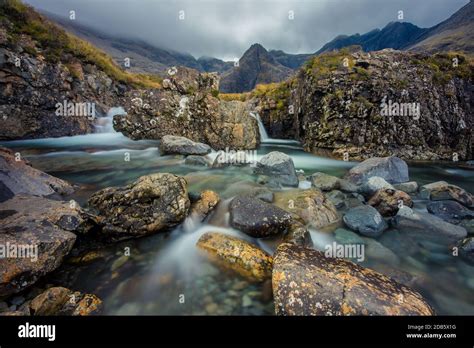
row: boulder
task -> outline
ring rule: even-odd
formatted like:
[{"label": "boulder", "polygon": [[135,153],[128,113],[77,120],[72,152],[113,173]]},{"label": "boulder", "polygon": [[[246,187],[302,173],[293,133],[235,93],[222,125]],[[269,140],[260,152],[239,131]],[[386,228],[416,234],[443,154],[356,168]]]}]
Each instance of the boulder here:
[{"label": "boulder", "polygon": [[350,229],[355,231],[365,236],[370,237],[378,237],[389,227],[385,221],[377,210],[371,206],[364,205],[352,208],[343,216],[343,221]]},{"label": "boulder", "polygon": [[76,236],[73,232],[85,233],[90,226],[82,210],[75,204],[68,202],[52,200],[42,197],[19,194],[13,198],[0,204],[0,297],[16,293],[35,283],[40,278],[58,268],[75,243]]},{"label": "boulder", "polygon": [[370,197],[375,194],[378,190],[383,189],[394,189],[392,190],[396,189],[384,179],[380,177],[370,177],[361,187],[361,192],[368,197]]},{"label": "boulder", "polygon": [[414,236],[416,235],[424,241],[432,240],[437,243],[442,243],[449,244],[454,243],[467,236],[467,231],[463,227],[451,224],[429,213],[417,212],[408,207],[405,206],[400,208],[394,219],[394,224],[397,229],[406,230],[410,235]]},{"label": "boulder", "polygon": [[209,154],[212,150],[210,146],[202,143],[196,142],[181,136],[166,135],[161,138],[160,147],[160,152],[165,155],[168,154],[193,155],[204,155]]},{"label": "boulder", "polygon": [[357,234],[353,232],[343,228],[339,228],[334,231],[334,237],[337,242],[341,244],[358,244],[365,245],[366,243],[362,237],[361,237]]},{"label": "boulder", "polygon": [[374,157],[366,160],[351,168],[345,178],[351,182],[357,184],[361,184],[368,180],[371,177],[375,176],[380,177],[392,184],[406,182],[409,180],[408,167],[405,161],[397,157],[390,156],[392,157]]},{"label": "boulder", "polygon": [[410,181],[408,182],[396,184],[393,185],[395,189],[402,191],[409,194],[415,194],[418,190],[418,183],[415,181]]},{"label": "boulder", "polygon": [[282,233],[287,232],[292,220],[291,216],[287,211],[283,210],[276,206],[265,202],[259,199],[247,196],[237,196],[231,201],[229,206],[230,214],[230,225],[240,230],[250,236],[256,238],[266,237]]},{"label": "boulder", "polygon": [[323,191],[328,191],[335,190],[340,188],[339,178],[324,173],[318,172],[315,173],[310,176],[311,185]]},{"label": "boulder", "polygon": [[345,194],[338,190],[332,190],[326,194],[327,198],[332,202],[337,209],[343,208],[346,204],[345,202],[346,198]]},{"label": "boulder", "polygon": [[467,219],[474,219],[474,211],[472,211],[455,201],[430,201],[426,207],[428,212],[450,223],[457,224],[462,220]]},{"label": "boulder", "polygon": [[436,201],[445,200],[454,200],[468,207],[473,206],[473,196],[468,192],[458,186],[450,184],[444,181],[440,181],[422,186],[420,190],[420,196],[424,199],[428,199]]},{"label": "boulder", "polygon": [[372,196],[368,202],[368,204],[376,208],[379,213],[384,217],[393,216],[397,213],[399,208],[403,205],[410,207],[413,207],[413,202],[410,196],[405,192],[393,189],[380,189]]},{"label": "boulder", "polygon": [[184,163],[185,165],[196,166],[210,167],[212,164],[212,162],[210,158],[206,156],[195,155],[191,155],[186,157]]},{"label": "boulder", "polygon": [[296,171],[294,165],[293,161],[291,157],[281,152],[273,151],[264,156],[258,161],[253,171],[257,174],[261,174],[265,175],[269,177],[271,182],[277,185],[288,186],[292,186],[297,187],[299,182]]},{"label": "boulder", "polygon": [[419,293],[375,271],[365,268],[343,259],[325,257],[323,252],[286,243],[279,246],[274,256],[272,279],[276,315],[296,315],[300,316],[317,315],[335,316],[340,315],[434,315],[434,311]]},{"label": "boulder", "polygon": [[199,238],[197,245],[200,249],[205,250],[207,254],[212,260],[226,268],[231,269],[243,276],[251,280],[258,281],[263,281],[271,277],[272,267],[273,261],[271,256],[255,246],[247,242],[225,234],[214,232],[207,232]]},{"label": "boulder", "polygon": [[79,292],[75,292],[63,287],[52,287],[35,297],[30,303],[30,311],[32,315],[39,316],[52,316],[61,315],[84,316],[99,314],[102,308],[102,301],[94,295],[90,294],[83,294]]},{"label": "boulder", "polygon": [[89,200],[89,205],[98,212],[102,229],[102,234],[106,239],[118,240],[147,235],[166,230],[182,222],[188,214],[190,204],[185,179],[176,175],[165,173],[158,173],[140,177],[137,181],[123,187],[109,187],[94,193]]},{"label": "boulder", "polygon": [[334,204],[328,199],[326,195],[317,189],[312,188],[305,190],[295,189],[291,190],[287,190],[275,193],[275,199],[274,204],[292,214],[296,216],[307,225],[314,228],[322,228],[332,224],[340,220],[340,217]]},{"label": "boulder", "polygon": [[0,146],[0,203],[11,198],[17,194],[27,194],[37,196],[66,195],[73,192],[72,186],[68,183],[45,173],[32,167],[26,160],[22,159],[19,152],[17,156],[13,151]]},{"label": "boulder", "polygon": [[216,207],[220,200],[218,194],[213,191],[209,190],[204,190],[206,191],[201,192],[200,196],[198,200],[192,203],[191,207],[190,216],[194,217],[200,221],[203,221],[214,208]]}]

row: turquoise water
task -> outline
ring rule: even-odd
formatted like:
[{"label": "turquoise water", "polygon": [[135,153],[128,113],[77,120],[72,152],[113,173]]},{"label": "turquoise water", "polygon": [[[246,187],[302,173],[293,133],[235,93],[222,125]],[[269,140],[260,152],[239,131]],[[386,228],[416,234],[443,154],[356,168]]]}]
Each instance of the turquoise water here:
[{"label": "turquoise water", "polygon": [[[255,243],[269,252],[273,252],[276,242],[271,240],[254,240],[229,227],[227,205],[231,198],[246,189],[257,185],[251,168],[237,167],[214,169],[186,166],[182,156],[160,156],[157,141],[132,141],[117,133],[99,133],[81,136],[8,142],[1,144],[21,153],[33,166],[78,186],[73,197],[84,206],[90,194],[101,188],[129,183],[143,175],[158,172],[167,172],[182,175],[187,179],[189,191],[214,190],[222,197],[222,203],[204,224],[189,219],[172,232],[112,245],[98,252],[94,260],[84,265],[65,264],[51,278],[71,288],[96,294],[104,300],[106,314],[191,314],[252,315],[273,314],[273,304],[269,296],[270,283],[249,283],[232,273],[215,268],[196,248],[195,243],[205,231],[219,231],[232,234]],[[441,244],[428,246],[414,239],[408,231],[389,230],[377,241],[368,241],[371,247],[363,264],[391,276],[404,279],[423,294],[440,314],[474,314],[474,268],[451,256],[448,247]],[[269,140],[257,150],[257,158],[271,151],[282,151],[291,156],[297,169],[303,169],[306,175],[319,171],[342,177],[355,163],[324,158],[303,152],[297,142],[273,142]],[[410,163],[410,179],[423,184],[444,179],[474,193],[474,172],[457,167],[452,163]],[[325,245],[334,241],[332,232],[311,230],[316,249],[324,250]],[[424,211],[424,203],[416,201],[416,208]],[[129,249],[130,256],[123,255]]]}]

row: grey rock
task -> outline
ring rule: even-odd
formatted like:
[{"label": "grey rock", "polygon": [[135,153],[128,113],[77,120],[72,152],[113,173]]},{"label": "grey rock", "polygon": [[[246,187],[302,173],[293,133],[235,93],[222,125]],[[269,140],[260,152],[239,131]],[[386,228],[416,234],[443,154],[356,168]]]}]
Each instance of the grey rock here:
[{"label": "grey rock", "polygon": [[378,211],[374,208],[370,206],[365,205],[350,209],[343,217],[344,223],[352,230],[356,231],[365,236],[372,237],[377,237],[381,235],[384,230],[388,228],[387,224]]},{"label": "grey rock", "polygon": [[166,135],[161,138],[160,147],[160,152],[163,154],[170,154],[193,155],[204,155],[209,154],[212,150],[210,146],[206,144],[195,142],[185,137],[169,135]]},{"label": "grey rock", "polygon": [[442,219],[451,223],[458,224],[461,220],[466,219],[474,219],[474,211],[472,211],[455,201],[450,201],[432,201],[428,203],[426,207],[428,212]]},{"label": "grey rock", "polygon": [[281,152],[273,151],[262,157],[253,171],[257,174],[262,174],[267,176],[273,181],[278,184],[285,186],[298,186],[299,181],[296,173],[293,161],[291,157]]},{"label": "grey rock", "polygon": [[346,176],[346,179],[356,184],[361,184],[368,180],[371,177],[375,176],[380,177],[391,183],[401,183],[409,180],[408,167],[405,161],[397,157],[390,156],[392,157],[374,157],[366,160],[360,163],[351,169]]},{"label": "grey rock", "polygon": [[382,177],[372,176],[374,177],[370,177],[362,186],[362,190],[361,188],[362,193],[363,193],[368,196],[371,196],[381,189],[394,189],[394,187],[384,179]]},{"label": "grey rock", "polygon": [[417,192],[418,190],[418,183],[415,181],[412,181],[408,182],[396,184],[393,185],[395,189],[402,191],[409,194],[413,194]]},{"label": "grey rock", "polygon": [[212,162],[210,158],[206,156],[194,155],[190,155],[186,157],[184,163],[186,165],[195,166],[199,166],[210,167],[212,164]]}]

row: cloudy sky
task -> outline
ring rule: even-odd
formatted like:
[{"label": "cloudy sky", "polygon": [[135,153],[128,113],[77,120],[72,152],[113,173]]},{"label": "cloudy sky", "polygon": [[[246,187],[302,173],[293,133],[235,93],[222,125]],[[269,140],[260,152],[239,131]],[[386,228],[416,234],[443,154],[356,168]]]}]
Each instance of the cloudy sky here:
[{"label": "cloudy sky", "polygon": [[422,27],[430,27],[447,18],[470,0],[25,0],[37,8],[67,17],[70,10],[75,10],[77,22],[116,36],[140,38],[149,43],[164,48],[190,53],[196,57],[207,55],[229,60],[240,56],[253,43],[259,42],[268,49],[280,49],[290,53],[309,53],[317,51],[322,45],[340,34],[364,33],[375,28],[381,28],[391,21],[398,20],[398,11],[403,10],[404,20]]}]

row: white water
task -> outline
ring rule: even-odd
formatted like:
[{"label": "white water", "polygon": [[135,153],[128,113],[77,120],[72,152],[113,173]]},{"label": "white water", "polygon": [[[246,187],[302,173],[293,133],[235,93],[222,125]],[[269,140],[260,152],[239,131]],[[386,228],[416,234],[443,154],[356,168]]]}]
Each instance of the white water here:
[{"label": "white water", "polygon": [[284,139],[270,138],[258,113],[250,112],[250,115],[256,119],[258,123],[259,132],[260,136],[260,140],[262,144],[276,144],[274,145],[281,144],[291,144],[295,145],[300,143],[299,142],[295,140]]},{"label": "white water", "polygon": [[97,133],[118,133],[114,130],[113,125],[113,117],[116,115],[126,115],[126,111],[121,107],[111,107],[107,113],[108,114],[104,117],[98,118],[97,120],[96,129]]}]

